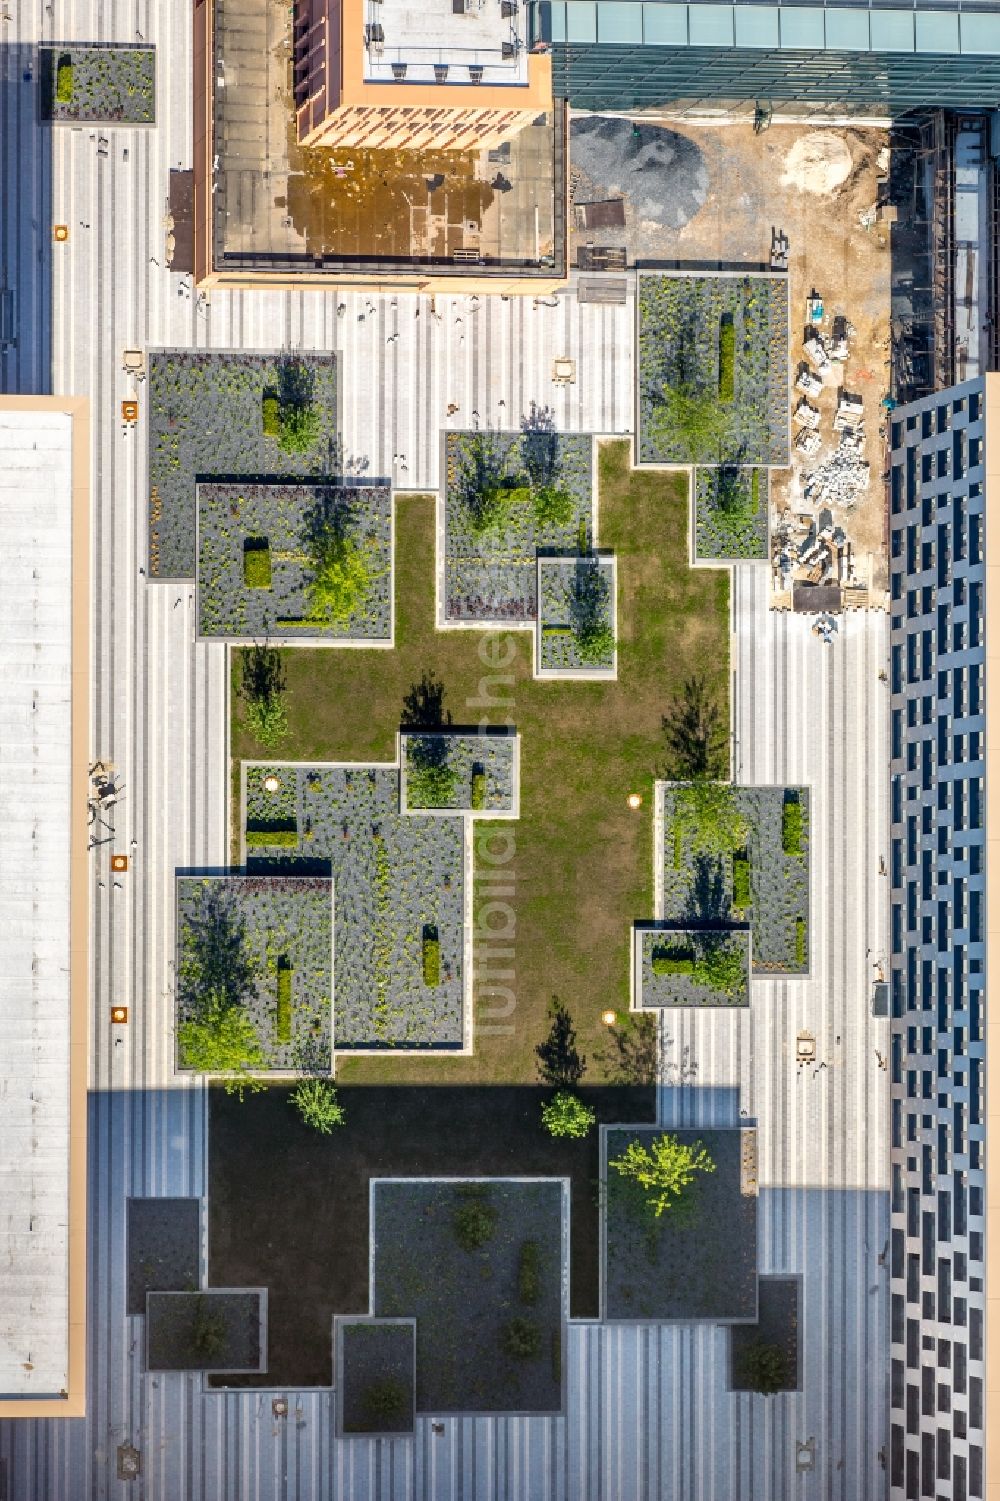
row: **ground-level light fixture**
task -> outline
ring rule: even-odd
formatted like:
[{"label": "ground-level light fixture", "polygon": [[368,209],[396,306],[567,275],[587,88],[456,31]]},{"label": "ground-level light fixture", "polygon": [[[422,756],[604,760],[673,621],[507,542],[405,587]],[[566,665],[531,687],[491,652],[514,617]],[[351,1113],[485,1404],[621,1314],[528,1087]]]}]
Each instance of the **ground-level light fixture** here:
[{"label": "ground-level light fixture", "polygon": [[125,399],[121,404],[122,420],[128,423],[133,423],[137,421],[139,410],[138,401],[133,399]]},{"label": "ground-level light fixture", "polygon": [[631,809],[636,810],[641,807],[643,801],[642,796],[638,793],[634,792],[628,795],[628,805]]},{"label": "ground-level light fixture", "polygon": [[63,243],[67,241],[69,236],[69,229],[67,225],[61,224],[56,224],[53,229],[53,234],[54,240],[58,243]]},{"label": "ground-level light fixture", "polygon": [[278,791],[280,787],[280,780],[275,774],[271,773],[266,776],[263,781],[263,785],[265,790],[270,793],[274,793]]},{"label": "ground-level light fixture", "polygon": [[610,1027],[616,1023],[617,1017],[616,1012],[612,1009],[605,1009],[601,1015],[601,1020],[605,1026]]},{"label": "ground-level light fixture", "polygon": [[128,1010],[127,1006],[117,1005],[111,1008],[111,1020],[112,1024],[127,1024],[128,1020]]},{"label": "ground-level light fixture", "polygon": [[129,863],[127,855],[122,854],[114,854],[111,858],[111,868],[113,872],[120,873],[127,872]]},{"label": "ground-level light fixture", "polygon": [[272,1399],[272,1413],[275,1418],[288,1416],[288,1400],[284,1397],[276,1397]]}]

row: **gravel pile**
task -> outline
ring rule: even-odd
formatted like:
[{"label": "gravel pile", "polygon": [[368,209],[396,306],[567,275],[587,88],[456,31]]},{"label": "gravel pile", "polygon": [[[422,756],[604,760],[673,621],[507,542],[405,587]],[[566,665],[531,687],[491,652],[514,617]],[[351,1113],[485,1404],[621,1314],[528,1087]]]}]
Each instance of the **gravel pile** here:
[{"label": "gravel pile", "polygon": [[664,127],[617,118],[590,116],[571,121],[571,163],[593,186],[593,194],[576,192],[577,199],[625,196],[636,217],[676,231],[689,222],[703,205],[708,192],[709,173],[700,149],[692,141]]}]

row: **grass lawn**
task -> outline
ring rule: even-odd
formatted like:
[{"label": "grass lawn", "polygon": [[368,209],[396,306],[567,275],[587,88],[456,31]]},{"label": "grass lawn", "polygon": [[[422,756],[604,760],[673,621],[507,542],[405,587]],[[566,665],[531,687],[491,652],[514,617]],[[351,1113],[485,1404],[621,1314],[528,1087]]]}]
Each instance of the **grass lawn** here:
[{"label": "grass lawn", "polygon": [[[702,673],[728,709],[728,572],[693,571],[687,565],[687,476],[630,471],[626,442],[606,444],[600,455],[599,533],[601,546],[615,549],[618,562],[618,680],[583,682],[534,681],[531,676],[533,633],[510,632],[516,653],[508,667],[492,666],[489,648],[498,636],[484,631],[437,631],[434,626],[434,504],[428,497],[401,497],[396,504],[396,650],[285,650],[289,736],[276,753],[281,760],[392,760],[404,695],[427,671],[440,679],[455,724],[512,720],[521,734],[521,818],[513,824],[480,826],[479,841],[512,836],[516,851],[504,870],[513,874],[515,926],[512,967],[516,1004],[510,1016],[489,1015],[497,1000],[487,992],[476,1007],[475,1057],[434,1060],[392,1057],[342,1060],[337,1074],[352,1082],[529,1082],[535,1079],[534,1046],[546,1035],[548,1001],[558,994],[574,1018],[593,1082],[614,1071],[601,1010],[627,1011],[631,922],[653,911],[653,776],[667,774],[661,718],[686,676]],[[267,756],[243,724],[242,705],[234,693],[232,750],[235,760]],[[478,706],[497,674],[513,681],[491,685],[496,708]],[[644,797],[639,812],[629,810],[626,796],[636,790]],[[234,687],[240,678],[234,652]]]}]

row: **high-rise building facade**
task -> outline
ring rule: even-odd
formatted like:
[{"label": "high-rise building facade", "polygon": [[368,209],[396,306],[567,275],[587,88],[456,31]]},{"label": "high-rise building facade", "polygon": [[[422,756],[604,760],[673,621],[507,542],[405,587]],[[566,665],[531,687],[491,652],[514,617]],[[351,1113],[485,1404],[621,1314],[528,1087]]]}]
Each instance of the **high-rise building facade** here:
[{"label": "high-rise building facade", "polygon": [[890,1494],[894,1497],[979,1498],[985,1494],[986,1361],[986,1061],[989,831],[986,799],[988,630],[987,503],[991,464],[1000,464],[1000,375],[953,387],[892,412],[889,486],[891,629],[891,1135],[892,1149]]}]

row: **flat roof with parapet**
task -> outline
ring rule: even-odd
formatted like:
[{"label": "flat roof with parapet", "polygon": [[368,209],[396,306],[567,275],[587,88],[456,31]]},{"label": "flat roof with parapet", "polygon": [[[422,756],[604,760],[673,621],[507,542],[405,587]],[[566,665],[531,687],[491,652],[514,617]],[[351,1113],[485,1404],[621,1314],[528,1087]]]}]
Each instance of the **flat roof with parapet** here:
[{"label": "flat roof with parapet", "polygon": [[[0,845],[4,851],[0,892],[0,1200],[3,1204],[0,1292],[0,1414],[6,1401],[26,1416],[52,1411],[77,1414],[66,1399],[82,1397],[82,1349],[76,1344],[82,1315],[84,1127],[86,1066],[79,1007],[86,1018],[86,900],[78,866],[86,860],[85,771],[87,704],[86,635],[88,621],[86,523],[73,504],[88,471],[86,440],[75,424],[74,410],[83,404],[54,398],[0,398],[0,674],[5,688],[0,698]],[[75,675],[82,674],[75,706]],[[84,790],[79,802],[74,777]]]},{"label": "flat roof with parapet", "polygon": [[406,64],[406,83],[436,82],[435,67],[449,67],[444,83],[470,84],[469,68],[483,69],[479,80],[486,85],[526,85],[528,81],[528,49],[525,41],[526,9],[509,0],[394,0],[367,0],[364,73],[365,82],[394,82],[393,65]]}]

